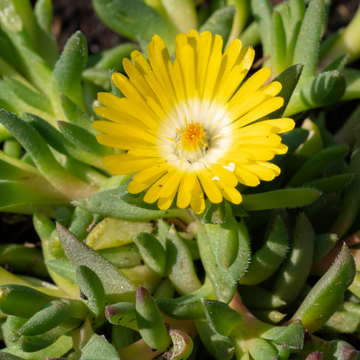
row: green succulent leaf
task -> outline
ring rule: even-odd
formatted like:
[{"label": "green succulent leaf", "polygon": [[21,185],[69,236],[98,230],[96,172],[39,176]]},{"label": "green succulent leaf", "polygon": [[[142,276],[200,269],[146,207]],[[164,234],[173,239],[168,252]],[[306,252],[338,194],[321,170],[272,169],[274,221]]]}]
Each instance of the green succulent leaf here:
[{"label": "green succulent leaf", "polygon": [[235,13],[236,15],[236,8],[233,6],[229,6],[218,9],[214,12],[201,27],[199,30],[200,33],[204,31],[210,31],[213,35],[217,34],[221,36],[223,40],[225,46],[230,35],[233,24]]},{"label": "green succulent leaf", "polygon": [[89,58],[88,62],[88,66],[90,66],[99,69],[103,69],[107,70],[111,69],[117,72],[123,72],[123,65],[122,63],[124,58],[130,58],[131,53],[137,49],[137,45],[130,43],[124,43],[126,44],[121,44],[115,47],[101,52]]},{"label": "green succulent leaf", "polygon": [[198,242],[201,259],[206,272],[212,283],[217,299],[229,304],[235,293],[238,281],[245,272],[250,256],[250,242],[248,233],[244,221],[242,221],[237,225],[238,237],[238,251],[236,259],[232,264],[232,265],[225,269],[217,264],[216,258],[211,245],[211,238],[218,236],[218,230],[214,231],[214,227],[220,227],[220,225],[193,223],[193,230]]},{"label": "green succulent leaf", "polygon": [[225,210],[224,219],[219,226],[219,224],[207,224],[206,227],[207,231],[211,234],[210,239],[210,243],[217,262],[221,266],[225,269],[229,267],[233,264],[236,259],[238,255],[239,241],[238,233],[237,222],[234,216],[233,216],[231,207],[229,203],[225,201]]},{"label": "green succulent leaf", "polygon": [[77,105],[71,100],[67,97],[61,93],[60,100],[62,108],[66,116],[70,123],[81,127],[94,135],[99,133],[93,128],[91,124],[92,122],[88,115]]},{"label": "green succulent leaf", "polygon": [[323,354],[323,359],[335,360],[340,359],[353,360],[357,360],[359,353],[354,347],[344,341],[340,340],[336,340],[332,341],[323,341],[316,345],[317,350]]},{"label": "green succulent leaf", "polygon": [[85,210],[78,207],[76,207],[69,227],[69,231],[75,235],[79,240],[84,240],[88,234],[88,230],[93,221],[93,214]]},{"label": "green succulent leaf", "polygon": [[37,22],[41,29],[46,32],[50,35],[52,34],[52,29],[51,31],[53,19],[53,10],[52,1],[50,0],[38,0],[35,5],[34,12],[36,19]]},{"label": "green succulent leaf", "polygon": [[1,350],[0,352],[0,359],[3,360],[22,360],[24,359],[17,356],[5,353],[4,354]]},{"label": "green succulent leaf", "polygon": [[264,289],[259,286],[253,286],[239,285],[239,293],[245,305],[251,309],[258,310],[276,309],[282,306],[286,305],[286,302],[276,295],[275,294]]},{"label": "green succulent leaf", "polygon": [[159,276],[166,276],[166,254],[164,249],[160,242],[156,238],[156,237],[148,233],[142,232],[134,237],[134,241],[146,265]]},{"label": "green succulent leaf", "polygon": [[166,314],[176,319],[187,320],[191,320],[196,319],[203,316],[204,312],[201,300],[204,299],[215,299],[214,294],[212,286],[210,280],[206,278],[203,286],[199,289],[190,294],[182,296],[177,298],[165,299],[161,299],[155,300],[160,310]]},{"label": "green succulent leaf", "polygon": [[[263,45],[263,55],[266,56],[271,53],[271,35],[272,17],[273,9],[271,4],[269,0],[251,0],[251,6],[252,10],[255,20],[258,24],[258,30],[260,34],[261,41]],[[251,43],[255,46],[253,42]]]},{"label": "green succulent leaf", "polygon": [[190,251],[181,237],[177,232],[174,227],[171,227],[166,239],[166,261],[167,273],[171,282],[180,295],[185,295],[193,292],[202,287],[196,273]]},{"label": "green succulent leaf", "polygon": [[278,351],[275,345],[269,341],[261,338],[251,338],[246,341],[246,343],[249,353],[254,360],[270,360],[278,358]]},{"label": "green succulent leaf", "polygon": [[72,348],[73,344],[71,337],[67,336],[61,336],[56,342],[42,350],[33,352],[25,352],[20,349],[17,345],[9,347],[2,349],[1,353],[2,352],[16,356],[17,356],[21,359],[32,360],[36,360],[41,359],[47,357],[53,358],[57,358],[62,356],[69,352]]},{"label": "green succulent leaf", "polygon": [[349,173],[354,175],[353,181],[351,183],[345,190],[340,212],[339,215],[330,230],[330,232],[335,233],[341,238],[350,228],[354,221],[359,210],[360,206],[360,198],[359,193],[360,189],[359,184],[360,186],[360,151],[359,153],[360,145],[360,129],[358,128],[356,132],[356,142],[353,149],[349,169]]},{"label": "green succulent leaf", "polygon": [[109,261],[114,265],[120,269],[131,268],[142,264],[142,257],[137,248],[135,244],[129,244],[127,245],[123,245],[118,247],[114,247],[98,250],[98,253],[103,257]]},{"label": "green succulent leaf", "polygon": [[120,358],[114,347],[106,340],[104,336],[96,335],[98,334],[93,334],[90,339],[86,344],[81,350],[81,355],[80,360],[120,360]]},{"label": "green succulent leaf", "polygon": [[77,160],[84,163],[102,168],[103,167],[102,163],[101,158],[87,148],[86,150],[82,147],[80,147],[75,144],[60,132],[54,127],[46,121],[35,115],[31,114],[23,114],[22,117],[25,120],[35,129],[52,148],[61,153],[67,156],[72,157]]},{"label": "green succulent leaf", "polygon": [[105,293],[104,288],[101,281],[95,272],[86,266],[81,265],[76,268],[75,275],[76,282],[81,292],[81,297],[83,301],[95,316],[99,316],[105,309]]},{"label": "green succulent leaf", "polygon": [[343,97],[342,96],[342,100],[348,100],[359,99],[360,95],[360,71],[355,69],[345,69],[343,73],[346,79],[347,84],[345,93]]},{"label": "green succulent leaf", "polygon": [[154,300],[148,291],[140,285],[137,290],[135,307],[136,311],[136,316],[140,334],[146,343],[155,351],[164,351],[171,345],[171,337],[167,331],[159,310]]},{"label": "green succulent leaf", "polygon": [[144,2],[140,0],[133,0],[130,2],[126,0],[115,1],[113,0],[95,0],[93,3],[95,11],[102,21],[111,29],[135,41],[138,34],[149,42],[156,33],[164,40],[171,52],[174,50],[174,40],[177,33],[176,27],[169,21],[160,15],[157,11],[150,7]]},{"label": "green succulent leaf", "polygon": [[58,124],[59,128],[65,137],[70,141],[77,146],[90,154],[95,154],[93,155],[97,156],[101,158],[114,152],[112,149],[106,146],[99,144],[96,139],[94,135],[89,132],[85,129],[78,125],[63,121],[59,121]]},{"label": "green succulent leaf", "polygon": [[186,210],[176,209],[170,209],[166,211],[156,210],[150,210],[131,205],[121,199],[121,198],[129,193],[126,191],[127,182],[120,187],[113,188],[103,191],[101,191],[91,196],[80,199],[74,202],[76,205],[90,212],[104,216],[108,216],[120,219],[127,220],[143,221],[169,217],[177,217],[188,220],[188,214]]},{"label": "green succulent leaf", "polygon": [[315,239],[313,227],[303,213],[298,216],[292,238],[290,242],[289,252],[285,260],[277,273],[275,281],[272,287],[272,292],[283,300],[288,304],[295,300],[295,299],[305,284],[312,265]]},{"label": "green succulent leaf", "polygon": [[[54,299],[53,297],[45,294],[41,292],[23,285],[0,285],[0,310],[3,314],[15,316],[25,318],[30,318],[37,313],[43,305],[50,301]],[[28,299],[24,302],[24,298]]]},{"label": "green succulent leaf", "polygon": [[325,18],[325,0],[311,0],[308,7],[303,20],[297,40],[294,52],[293,63],[304,63],[304,69],[300,83],[315,75],[318,61],[318,55],[319,43],[322,35],[322,31]]},{"label": "green succulent leaf", "polygon": [[139,222],[122,220],[108,217],[97,223],[97,225],[92,228],[86,239],[86,244],[95,250],[117,247],[132,243],[135,236],[140,233],[144,232],[149,233],[153,230],[153,224],[149,222]]},{"label": "green succulent leaf", "polygon": [[321,329],[321,332],[325,333],[328,332],[339,333],[343,333],[358,332],[360,327],[360,305],[348,301],[344,301],[326,323]]},{"label": "green succulent leaf", "polygon": [[50,260],[46,261],[46,264],[49,269],[53,271],[57,274],[74,284],[76,284],[75,275],[75,269],[67,258],[62,258],[58,259]]},{"label": "green succulent leaf", "polygon": [[251,261],[246,273],[240,279],[239,283],[246,285],[256,285],[267,279],[269,277],[277,270],[284,259],[288,249],[288,239],[287,230],[284,223],[280,217],[277,217],[272,227],[272,230],[263,247],[254,253],[251,259]]},{"label": "green succulent leaf", "polygon": [[122,325],[130,328],[136,330],[140,329],[139,328],[137,323],[137,319],[135,303],[131,302],[119,302],[121,303],[114,304],[106,307],[105,312],[106,317],[111,324]]},{"label": "green succulent leaf", "polygon": [[284,116],[290,116],[303,111],[313,108],[330,105],[340,100],[343,96],[347,87],[346,83],[346,79],[344,75],[338,71],[334,70],[325,73],[321,73],[315,76],[307,78],[304,82],[297,87],[294,92],[285,112]]},{"label": "green succulent leaf", "polygon": [[271,24],[271,33],[270,37],[271,41],[271,51],[270,55],[271,61],[271,68],[274,73],[279,74],[286,69],[287,61],[287,57],[286,36],[283,22],[281,14],[277,11],[274,11],[272,15]]},{"label": "green succulent leaf", "polygon": [[320,260],[334,247],[338,240],[338,236],[335,234],[320,234],[315,237],[315,242],[313,258],[313,264],[317,263]]},{"label": "green succulent leaf", "polygon": [[[295,89],[301,76],[304,65],[302,64],[298,64],[290,67],[285,70],[278,75],[273,81],[277,81],[281,83],[282,87],[281,92],[277,95],[284,99],[284,103],[282,107],[267,116],[271,119],[275,119],[281,117],[284,113],[290,100]],[[294,129],[293,131],[285,133],[280,136],[290,134],[299,129]]]},{"label": "green succulent leaf", "polygon": [[247,211],[262,210],[278,208],[293,208],[305,206],[311,203],[320,197],[321,192],[317,190],[308,188],[297,188],[295,189],[286,189],[276,190],[268,192],[258,194],[250,195],[243,195],[243,202],[239,206]]},{"label": "green succulent leaf", "polygon": [[203,299],[202,302],[207,321],[212,329],[217,333],[224,336],[229,336],[233,329],[242,321],[242,317],[239,313],[232,309],[227,305],[220,301]]},{"label": "green succulent leaf", "polygon": [[323,192],[327,193],[336,192],[345,188],[351,183],[353,179],[353,175],[351,174],[342,174],[338,175],[332,176],[328,178],[319,179],[307,182],[303,185],[305,186],[318,189]]},{"label": "green succulent leaf", "polygon": [[318,177],[325,169],[328,166],[332,163],[337,160],[345,157],[348,151],[348,146],[334,146],[325,149],[319,152],[308,160],[295,174],[289,181],[288,185],[292,187],[297,187]]},{"label": "green succulent leaf", "polygon": [[195,322],[200,338],[205,347],[208,351],[211,354],[218,360],[230,360],[233,356],[235,352],[234,344],[230,338],[219,334],[214,331],[210,326],[206,319],[196,319]]},{"label": "green succulent leaf", "polygon": [[70,317],[72,313],[70,304],[59,300],[52,300],[47,303],[18,330],[18,334],[27,336],[30,335],[38,335],[48,331],[54,328],[59,325]]},{"label": "green succulent leaf", "polygon": [[304,332],[301,320],[296,320],[285,327],[277,326],[279,327],[274,327],[264,333],[260,336],[265,339],[271,340],[281,345],[284,345],[292,349],[302,349],[304,342]]},{"label": "green succulent leaf", "polygon": [[51,103],[47,96],[30,88],[21,82],[17,80],[12,77],[4,77],[5,82],[14,93],[18,97],[23,101],[32,107],[38,109],[51,115],[53,115],[53,112]]},{"label": "green succulent leaf", "polygon": [[85,183],[75,177],[63,168],[55,159],[46,142],[32,126],[15,115],[4,110],[0,110],[0,121],[14,136],[30,155],[42,175],[60,192],[73,199],[95,192],[96,188]]},{"label": "green succulent leaf", "polygon": [[69,333],[76,328],[82,323],[82,320],[70,318],[61,323],[60,325],[46,332],[39,335],[33,336],[29,336],[21,335],[19,341],[19,347],[22,351],[27,352],[36,352],[48,347],[53,344],[61,338],[61,336],[65,335]]},{"label": "green succulent leaf", "polygon": [[129,296],[132,299],[134,295],[135,287],[127,277],[122,272],[109,262],[103,258],[92,249],[82,242],[81,242],[65,228],[58,224],[57,229],[60,241],[66,255],[74,267],[83,265],[86,266],[96,273],[96,274],[100,279],[104,288],[105,293],[108,297],[112,295],[121,294]]},{"label": "green succulent leaf", "polygon": [[311,333],[321,328],[328,320],[340,305],[343,299],[344,292],[353,282],[355,275],[355,263],[353,258],[346,245],[344,244],[339,255],[331,267],[312,289],[292,318],[293,320],[298,319],[302,321],[304,329],[308,329]]},{"label": "green succulent leaf", "polygon": [[81,74],[85,67],[87,60],[87,43],[85,37],[78,31],[70,37],[65,46],[62,54],[59,60],[56,64],[52,72],[52,84],[56,93],[52,96],[56,97],[60,93],[64,94],[84,110],[85,106],[83,97],[83,93],[81,85]]}]

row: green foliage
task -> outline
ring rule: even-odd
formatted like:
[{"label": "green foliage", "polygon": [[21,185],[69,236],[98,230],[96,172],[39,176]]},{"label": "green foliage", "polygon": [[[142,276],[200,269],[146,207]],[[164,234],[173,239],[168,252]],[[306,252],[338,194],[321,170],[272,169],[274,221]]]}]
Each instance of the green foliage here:
[{"label": "green foliage", "polygon": [[[0,313],[1,334],[6,347],[0,351],[0,359],[135,360],[150,360],[160,357],[171,360],[202,359],[236,360],[357,359],[359,353],[349,343],[360,330],[360,274],[358,241],[360,200],[359,107],[355,110],[334,138],[326,128],[327,115],[335,108],[360,97],[360,71],[346,66],[359,57],[359,10],[344,31],[322,40],[326,28],[328,3],[323,0],[291,0],[273,7],[269,0],[181,0],[93,0],[94,9],[108,27],[138,44],[126,43],[89,57],[85,38],[79,31],[70,37],[60,57],[51,31],[53,17],[51,0],[38,0],[33,11],[29,0],[0,0],[0,194],[0,211],[33,215],[33,224],[41,242],[41,249],[17,244],[1,244],[0,264],[12,268],[14,273],[0,267]],[[240,38],[244,46],[261,44],[264,57],[260,63],[273,71],[269,81],[278,81],[282,86],[278,96],[284,99],[283,106],[267,116],[269,120],[291,116],[302,124],[294,130],[279,134],[288,151],[269,160],[282,170],[273,182],[263,182],[257,187],[238,185],[243,198],[240,204],[206,202],[205,212],[198,216],[188,209],[177,209],[175,201],[166,212],[144,201],[145,191],[135,195],[127,190],[129,175],[110,176],[102,161],[103,157],[119,152],[98,143],[92,121],[101,119],[95,112],[97,92],[110,91],[120,98],[125,97],[110,78],[114,72],[124,73],[123,61],[139,48],[145,55],[148,42],[157,34],[163,38],[174,61],[175,35],[193,29],[222,35],[224,50],[231,40]]]}]

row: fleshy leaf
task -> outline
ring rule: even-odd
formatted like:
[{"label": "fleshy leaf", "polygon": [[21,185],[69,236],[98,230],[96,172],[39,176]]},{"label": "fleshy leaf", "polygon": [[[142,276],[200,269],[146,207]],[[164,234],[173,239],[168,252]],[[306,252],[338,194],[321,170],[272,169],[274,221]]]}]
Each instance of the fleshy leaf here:
[{"label": "fleshy leaf", "polygon": [[320,74],[309,78],[296,88],[288,105],[284,114],[284,116],[291,116],[297,113],[310,109],[333,104],[340,100],[344,95],[346,88],[346,80],[343,74],[336,70]]},{"label": "fleshy leaf", "polygon": [[134,241],[139,250],[146,265],[159,276],[166,276],[166,256],[165,251],[163,247],[156,237],[150,234],[142,232],[134,237]]},{"label": "fleshy leaf", "polygon": [[107,295],[125,294],[131,298],[134,296],[135,287],[127,277],[122,272],[109,262],[103,258],[92,249],[82,242],[81,242],[65,228],[58,224],[57,229],[61,243],[66,255],[73,265],[74,267],[83,265],[88,267],[95,272],[100,279],[104,288],[106,296]]},{"label": "fleshy leaf", "polygon": [[54,89],[57,93],[54,93],[53,96],[57,97],[59,92],[65,95],[83,109],[85,109],[85,106],[83,98],[83,93],[81,85],[81,74],[85,67],[87,60],[87,43],[85,37],[78,31],[70,37],[65,46],[62,54],[59,60],[55,65],[52,75],[52,82]]},{"label": "fleshy leaf", "polygon": [[219,301],[202,299],[202,302],[207,320],[211,328],[216,332],[221,335],[225,336],[229,336],[232,331],[241,321],[242,317],[239,313],[232,309],[227,305]]},{"label": "fleshy leaf", "polygon": [[272,287],[272,292],[289,304],[296,298],[305,284],[311,268],[313,255],[315,238],[314,231],[311,224],[303,213],[298,216],[292,238],[289,245],[289,252],[285,260],[277,273],[275,282]]},{"label": "fleshy leaf", "polygon": [[93,334],[90,339],[82,349],[81,352],[81,360],[120,360],[120,358],[114,347],[106,340],[104,336],[96,335],[98,334]]},{"label": "fleshy leaf", "polygon": [[236,11],[236,8],[233,6],[228,6],[219,9],[214,12],[201,27],[199,31],[200,33],[204,31],[210,31],[213,35],[217,34],[221,36],[225,45],[230,35]]},{"label": "fleshy leaf", "polygon": [[81,292],[81,297],[83,301],[95,316],[99,316],[105,309],[105,293],[104,288],[97,274],[88,267],[81,265],[76,268],[75,278]]},{"label": "fleshy leaf", "polygon": [[258,194],[250,195],[243,195],[243,202],[238,206],[247,211],[261,210],[281,208],[293,208],[305,206],[309,204],[318,199],[321,194],[320,191],[308,188],[297,188],[293,189],[282,189]]},{"label": "fleshy leaf", "polygon": [[171,343],[171,338],[167,331],[159,310],[154,300],[149,293],[144,287],[140,286],[137,290],[136,299],[136,316],[140,334],[146,343],[155,351],[159,350],[163,351],[167,349]]},{"label": "fleshy leaf", "polygon": [[303,20],[297,40],[294,52],[293,63],[304,63],[304,68],[300,82],[300,83],[304,81],[308,78],[315,75],[318,59],[318,54],[319,44],[322,33],[323,23],[325,19],[324,15],[325,13],[325,0],[311,0],[308,7]]},{"label": "fleshy leaf", "polygon": [[238,229],[238,242],[239,240],[238,253],[236,259],[231,266],[225,269],[218,265],[212,248],[210,239],[213,235],[213,227],[220,227],[220,225],[193,223],[193,230],[197,239],[199,247],[202,262],[206,272],[212,283],[217,299],[229,304],[235,293],[238,281],[245,272],[250,256],[250,240],[244,221],[242,221],[237,225]]},{"label": "fleshy leaf", "polygon": [[350,286],[354,279],[356,270],[354,259],[345,244],[344,244],[341,252],[335,262],[320,280],[315,285],[302,303],[300,307],[293,316],[291,320],[299,319],[302,321],[304,329],[308,329],[311,333],[321,328],[341,304],[345,290]]},{"label": "fleshy leaf", "polygon": [[240,284],[249,285],[256,285],[267,279],[269,277],[277,270],[284,258],[288,249],[288,237],[286,228],[284,223],[280,217],[277,217],[273,225],[273,228],[263,247],[254,253],[251,259],[250,265],[244,275],[240,280]]},{"label": "fleshy leaf", "polygon": [[174,50],[174,41],[177,31],[174,25],[164,18],[154,9],[146,5],[146,3],[140,0],[131,0],[133,1],[123,0],[118,1],[110,0],[95,0],[93,3],[95,11],[102,21],[111,29],[135,41],[136,39],[136,35],[139,35],[150,42],[154,34],[158,34],[165,42],[170,50]]}]

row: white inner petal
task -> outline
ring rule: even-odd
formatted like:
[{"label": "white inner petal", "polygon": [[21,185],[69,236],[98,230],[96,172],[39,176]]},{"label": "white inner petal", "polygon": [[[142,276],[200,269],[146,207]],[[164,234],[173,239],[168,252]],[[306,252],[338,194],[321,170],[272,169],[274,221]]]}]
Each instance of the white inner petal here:
[{"label": "white inner petal", "polygon": [[[172,165],[188,171],[199,170],[204,167],[208,167],[217,162],[222,155],[227,152],[231,144],[231,133],[229,125],[232,121],[227,110],[227,107],[208,100],[203,100],[195,98],[177,104],[161,121],[161,125],[157,135],[157,147],[161,156],[167,160]],[[202,145],[195,151],[190,151],[181,147],[182,131],[186,128],[186,124],[192,123],[198,123],[203,124],[203,129],[206,134]]]}]

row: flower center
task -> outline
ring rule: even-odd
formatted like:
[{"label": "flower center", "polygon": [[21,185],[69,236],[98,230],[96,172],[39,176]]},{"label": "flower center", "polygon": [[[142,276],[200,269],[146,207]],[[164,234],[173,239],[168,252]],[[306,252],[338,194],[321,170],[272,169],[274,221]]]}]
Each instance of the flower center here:
[{"label": "flower center", "polygon": [[190,151],[190,152],[198,149],[198,147],[202,145],[206,134],[203,129],[203,124],[200,124],[200,122],[194,123],[193,120],[191,124],[186,124],[186,125],[185,129],[182,129],[181,145],[185,150]]},{"label": "flower center", "polygon": [[175,148],[175,152],[178,157],[182,159],[186,159],[189,163],[193,163],[205,155],[208,147],[208,143],[209,139],[206,133],[203,128],[203,123],[191,121],[191,123],[187,123],[185,118],[185,127],[180,130],[178,128],[178,135],[175,140],[176,147]]}]

